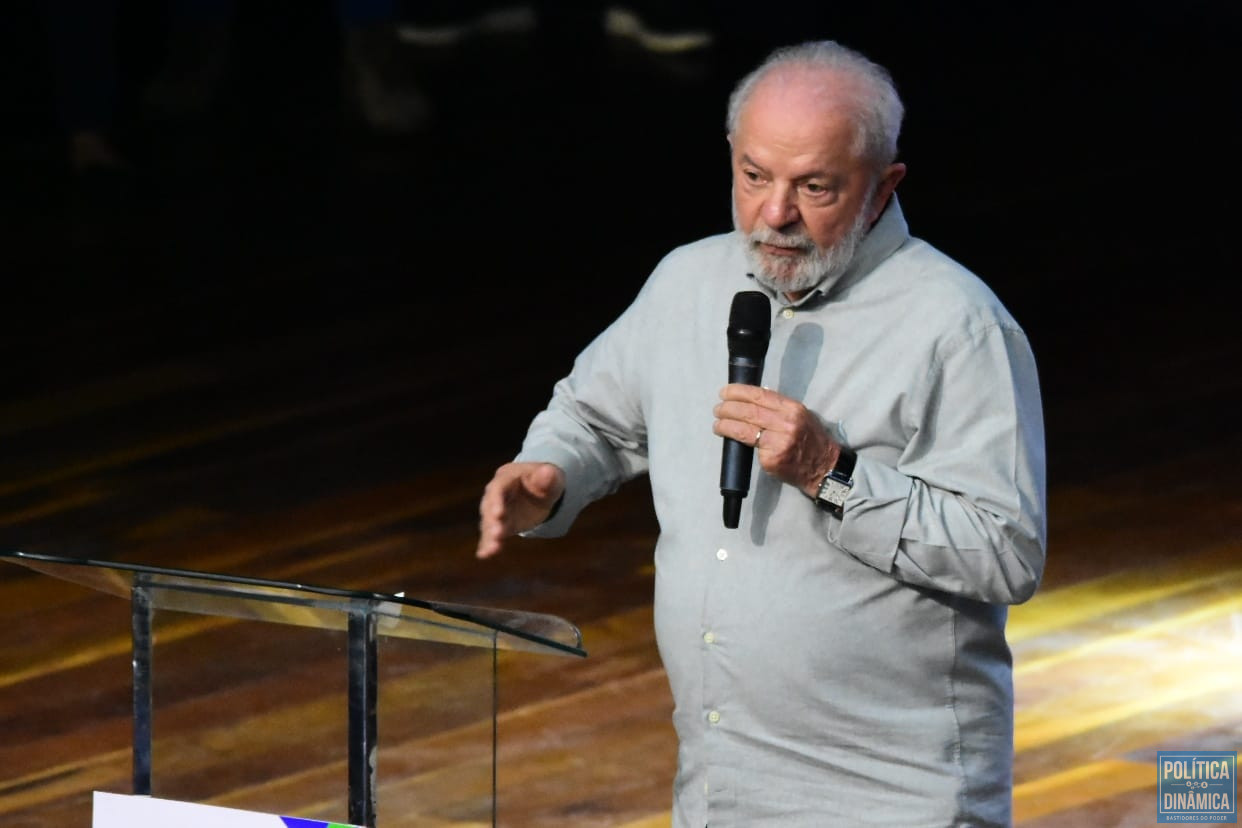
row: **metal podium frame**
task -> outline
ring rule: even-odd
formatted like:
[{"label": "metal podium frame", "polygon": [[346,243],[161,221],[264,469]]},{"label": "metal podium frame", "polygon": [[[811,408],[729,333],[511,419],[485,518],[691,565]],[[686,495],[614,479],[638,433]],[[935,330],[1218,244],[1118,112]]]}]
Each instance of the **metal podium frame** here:
[{"label": "metal podium frame", "polygon": [[[152,793],[153,694],[152,685],[153,614],[158,609],[345,631],[347,635],[348,687],[348,806],[350,823],[374,828],[376,821],[376,767],[373,759],[378,745],[378,639],[380,635],[492,649],[494,670],[499,649],[585,657],[580,630],[557,616],[422,600],[415,598],[189,570],[19,552],[0,552],[0,560],[130,600],[133,661],[133,793],[146,796]],[[495,675],[493,679],[493,738],[496,725]],[[495,756],[493,752],[493,825],[495,821]]]}]

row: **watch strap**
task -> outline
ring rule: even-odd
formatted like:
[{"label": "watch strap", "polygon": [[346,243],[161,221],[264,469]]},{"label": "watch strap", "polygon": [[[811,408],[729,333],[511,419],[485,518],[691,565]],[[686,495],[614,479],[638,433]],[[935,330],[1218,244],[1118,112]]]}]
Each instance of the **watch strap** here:
[{"label": "watch strap", "polygon": [[841,446],[837,462],[829,473],[835,478],[852,485],[852,477],[857,459],[857,453],[844,446]]}]

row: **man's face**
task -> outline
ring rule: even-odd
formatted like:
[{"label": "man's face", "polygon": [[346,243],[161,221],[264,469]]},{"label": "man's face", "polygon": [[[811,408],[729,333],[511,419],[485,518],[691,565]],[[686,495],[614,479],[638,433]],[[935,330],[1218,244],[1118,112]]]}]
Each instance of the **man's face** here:
[{"label": "man's face", "polygon": [[778,70],[760,82],[742,111],[732,145],[734,221],[737,229],[748,236],[748,257],[758,280],[774,289],[798,296],[829,274],[844,271],[862,237],[880,213],[905,168],[898,164],[878,172],[854,150],[855,129],[847,107],[832,104],[822,71]]}]

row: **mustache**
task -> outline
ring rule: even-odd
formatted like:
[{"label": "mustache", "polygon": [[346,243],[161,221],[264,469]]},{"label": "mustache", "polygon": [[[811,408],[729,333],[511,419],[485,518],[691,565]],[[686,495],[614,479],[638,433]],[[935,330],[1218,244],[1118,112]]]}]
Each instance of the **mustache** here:
[{"label": "mustache", "polygon": [[762,224],[757,224],[747,236],[752,245],[760,243],[789,249],[810,250],[814,249],[815,245],[812,239],[805,232],[796,232],[788,233],[779,231]]}]

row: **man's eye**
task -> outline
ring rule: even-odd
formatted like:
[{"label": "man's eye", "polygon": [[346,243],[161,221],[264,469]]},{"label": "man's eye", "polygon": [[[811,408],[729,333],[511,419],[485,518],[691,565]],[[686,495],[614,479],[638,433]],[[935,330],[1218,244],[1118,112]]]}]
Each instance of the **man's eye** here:
[{"label": "man's eye", "polygon": [[828,191],[827,187],[821,184],[813,182],[808,182],[804,184],[804,190],[811,195],[821,195],[827,193]]},{"label": "man's eye", "polygon": [[753,183],[757,183],[761,180],[761,176],[757,171],[751,170],[743,170],[742,173],[746,180]]}]

